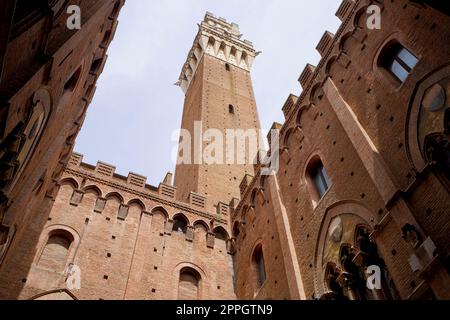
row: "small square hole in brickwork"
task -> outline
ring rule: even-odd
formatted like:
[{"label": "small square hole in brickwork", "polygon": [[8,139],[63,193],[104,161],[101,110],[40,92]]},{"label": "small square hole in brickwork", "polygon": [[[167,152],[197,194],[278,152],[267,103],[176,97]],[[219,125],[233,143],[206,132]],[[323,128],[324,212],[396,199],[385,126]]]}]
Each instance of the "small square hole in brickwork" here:
[{"label": "small square hole in brickwork", "polygon": [[107,280],[109,278],[108,275],[104,275],[103,278],[105,280]]},{"label": "small square hole in brickwork", "polygon": [[27,279],[25,278],[21,280],[23,282],[21,283],[26,283],[27,281]]},{"label": "small square hole in brickwork", "polygon": [[156,266],[154,266],[154,270],[158,270],[158,267]]},{"label": "small square hole in brickwork", "polygon": [[381,109],[381,105],[377,105],[376,109],[379,110]]},{"label": "small square hole in brickwork", "polygon": [[107,253],[107,257],[110,258],[111,258],[111,253]]},{"label": "small square hole in brickwork", "polygon": [[108,217],[106,217],[106,221],[109,221],[112,220]]},{"label": "small square hole in brickwork", "polygon": [[152,288],[151,292],[154,293],[156,292],[156,289]]},{"label": "small square hole in brickwork", "polygon": [[354,176],[354,172],[351,172],[350,175],[351,176],[353,177]]},{"label": "small square hole in brickwork", "polygon": [[116,236],[113,235],[112,238],[114,241],[116,238]]},{"label": "small square hole in brickwork", "polygon": [[361,195],[362,200],[363,199],[367,196],[363,193]]},{"label": "small square hole in brickwork", "polygon": [[336,145],[338,143],[335,141],[333,141],[333,145]]},{"label": "small square hole in brickwork", "polygon": [[221,286],[217,286],[217,289],[220,290],[221,288]]},{"label": "small square hole in brickwork", "polygon": [[157,252],[157,248],[154,248],[154,252]]},{"label": "small square hole in brickwork", "polygon": [[310,263],[309,268],[312,268],[314,266],[311,264]]},{"label": "small square hole in brickwork", "polygon": [[52,221],[52,217],[51,219],[49,216],[48,221]]}]

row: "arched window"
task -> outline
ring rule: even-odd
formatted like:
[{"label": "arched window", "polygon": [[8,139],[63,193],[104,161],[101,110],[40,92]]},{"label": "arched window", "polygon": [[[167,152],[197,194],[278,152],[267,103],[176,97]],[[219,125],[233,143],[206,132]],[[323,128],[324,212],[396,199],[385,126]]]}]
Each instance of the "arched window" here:
[{"label": "arched window", "polygon": [[307,176],[309,183],[313,188],[312,192],[313,200],[318,201],[323,198],[323,197],[329,189],[331,185],[331,181],[324,166],[322,162],[319,158],[317,158],[310,162],[307,171]]},{"label": "arched window", "polygon": [[228,240],[228,235],[226,231],[221,227],[216,227],[213,232],[214,232],[215,236],[215,238],[219,240],[226,241]]},{"label": "arched window", "polygon": [[64,271],[67,261],[67,259],[70,247],[74,239],[72,235],[68,232],[63,230],[56,230],[50,233],[49,237],[40,257],[39,264],[42,267],[59,272]]},{"label": "arched window", "polygon": [[188,224],[188,223],[187,219],[182,215],[180,214],[176,216],[175,216],[173,220],[173,226],[172,231],[186,233]]},{"label": "arched window", "polygon": [[230,66],[227,62],[225,65],[226,71],[230,72],[228,71],[230,71]]},{"label": "arched window", "polygon": [[191,268],[184,268],[180,271],[180,275],[178,289],[178,300],[200,300],[200,287],[201,277],[199,273],[195,270]]},{"label": "arched window", "polygon": [[235,109],[233,105],[229,104],[229,113],[231,114],[235,114]]},{"label": "arched window", "polygon": [[418,62],[418,58],[414,54],[397,42],[391,43],[386,46],[381,53],[379,60],[379,66],[387,70],[400,81],[404,82]]},{"label": "arched window", "polygon": [[261,288],[265,282],[266,280],[266,273],[264,261],[264,257],[262,247],[262,245],[258,245],[255,249],[253,253],[252,259],[254,271],[255,271],[257,288]]}]

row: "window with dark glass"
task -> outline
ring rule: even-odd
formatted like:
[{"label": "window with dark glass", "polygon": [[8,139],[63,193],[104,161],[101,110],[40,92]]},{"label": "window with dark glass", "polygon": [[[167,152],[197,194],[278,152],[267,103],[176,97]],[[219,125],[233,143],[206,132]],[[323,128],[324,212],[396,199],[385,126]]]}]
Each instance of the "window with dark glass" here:
[{"label": "window with dark glass", "polygon": [[393,74],[399,81],[404,82],[407,78],[418,62],[418,58],[411,52],[400,44],[396,42],[396,44],[388,46],[384,51],[381,56],[381,62],[382,66]]},{"label": "window with dark glass", "polygon": [[259,246],[255,249],[253,256],[254,268],[255,266],[256,271],[257,281],[258,287],[262,287],[266,280],[266,274],[264,262],[264,258],[262,248],[263,247]]},{"label": "window with dark glass", "polygon": [[310,174],[310,176],[313,183],[320,199],[323,197],[328,190],[331,184],[330,181],[329,177],[321,161],[320,161],[311,169]]}]

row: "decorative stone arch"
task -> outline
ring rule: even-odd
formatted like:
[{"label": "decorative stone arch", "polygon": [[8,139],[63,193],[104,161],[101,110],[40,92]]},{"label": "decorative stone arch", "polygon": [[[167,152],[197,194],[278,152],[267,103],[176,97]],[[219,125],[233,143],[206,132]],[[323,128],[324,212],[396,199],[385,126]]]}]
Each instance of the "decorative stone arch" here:
[{"label": "decorative stone arch", "polygon": [[72,292],[67,289],[57,289],[55,290],[47,291],[36,295],[26,300],[78,300],[78,299]]},{"label": "decorative stone arch", "polygon": [[74,190],[78,190],[79,188],[79,184],[74,178],[68,177],[70,178],[65,178],[60,181],[59,184],[61,186],[66,185],[70,185]]},{"label": "decorative stone arch", "polygon": [[127,205],[130,207],[132,206],[136,206],[140,208],[141,211],[146,211],[146,207],[144,203],[139,199],[133,199],[129,201],[128,201]]},{"label": "decorative stone arch", "polygon": [[[367,14],[367,10],[369,6],[369,4],[366,4],[357,10],[354,16],[352,23],[354,28],[360,29],[364,29],[366,28]],[[377,4],[381,6],[381,3],[377,3]]]},{"label": "decorative stone arch", "polygon": [[329,207],[327,209],[323,217],[320,225],[314,257],[314,281],[315,291],[317,295],[325,293],[327,289],[324,282],[324,272],[322,262],[323,254],[329,226],[332,220],[337,217],[344,214],[351,214],[360,217],[370,228],[374,229],[380,218],[374,213],[360,202],[352,200],[343,200],[335,203]]},{"label": "decorative stone arch", "polygon": [[339,40],[338,44],[338,48],[340,52],[345,53],[347,54],[346,47],[347,41],[348,41],[352,38],[354,30],[352,30],[347,32],[343,35],[341,37]]},{"label": "decorative stone arch", "polygon": [[169,220],[169,216],[168,212],[164,207],[160,206],[157,206],[153,208],[150,213],[151,213],[151,215],[159,214],[163,216],[166,222],[167,221]]},{"label": "decorative stone arch", "polygon": [[75,255],[75,249],[78,245],[80,241],[80,236],[78,232],[73,228],[71,226],[58,224],[56,224],[46,227],[42,233],[38,243],[38,251],[34,259],[33,264],[38,266],[40,261],[46,245],[51,237],[56,235],[61,234],[69,238],[70,244],[67,255],[64,269],[67,267],[69,262],[72,261]]},{"label": "decorative stone arch", "polygon": [[94,185],[91,185],[84,187],[82,190],[85,194],[92,193],[96,195],[98,197],[102,197],[102,192],[100,188],[98,186]]},{"label": "decorative stone arch", "polygon": [[[430,163],[421,149],[421,143],[419,140],[418,129],[420,113],[422,109],[422,102],[425,95],[426,91],[443,79],[450,77],[450,64],[445,65],[440,67],[431,72],[418,82],[414,90],[414,93],[410,101],[409,106],[407,120],[405,128],[407,152],[409,160],[416,171],[420,172]],[[446,98],[450,100],[450,97]],[[444,119],[445,121],[445,114]]]},{"label": "decorative stone arch", "polygon": [[324,69],[325,75],[324,73],[325,78],[328,77],[332,78],[331,73],[330,73],[333,66],[337,63],[338,59],[338,56],[336,55],[331,57],[330,57],[327,62]]},{"label": "decorative stone arch", "polygon": [[313,86],[310,92],[309,96],[309,100],[311,103],[311,104],[315,105],[317,104],[317,100],[321,100],[324,95],[322,87],[322,82],[316,82]]},{"label": "decorative stone arch", "polygon": [[249,205],[247,204],[243,206],[241,210],[241,214],[240,214],[242,221],[246,221],[247,216],[246,218],[249,209]]},{"label": "decorative stone arch", "polygon": [[225,229],[225,228],[221,226],[218,226],[213,229],[213,233],[215,234],[216,239],[220,239],[226,241],[228,241],[230,238],[228,233]]},{"label": "decorative stone arch", "polygon": [[289,148],[290,144],[289,145],[289,140],[292,138],[295,128],[289,128],[284,135],[283,140],[282,147],[287,148]]},{"label": "decorative stone arch", "polygon": [[206,233],[210,232],[210,228],[208,224],[203,220],[199,219],[200,220],[196,220],[193,224],[193,228],[195,229],[200,226],[201,226],[205,229]]},{"label": "decorative stone arch", "polygon": [[115,198],[119,201],[120,204],[123,204],[125,202],[123,197],[120,193],[116,192],[112,192],[108,193],[105,197],[105,198],[107,201],[112,199]]}]

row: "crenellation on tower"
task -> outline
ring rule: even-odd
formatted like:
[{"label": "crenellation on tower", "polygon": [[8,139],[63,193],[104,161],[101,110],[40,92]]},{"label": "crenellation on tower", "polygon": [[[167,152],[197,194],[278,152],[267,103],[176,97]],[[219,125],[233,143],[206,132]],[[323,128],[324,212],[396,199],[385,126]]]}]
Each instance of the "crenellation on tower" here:
[{"label": "crenellation on tower", "polygon": [[177,84],[181,87],[184,93],[186,93],[196,72],[198,66],[204,55],[207,54],[229,64],[250,72],[254,60],[258,53],[254,48],[252,42],[248,40],[242,40],[242,35],[240,32],[239,25],[235,23],[228,23],[225,19],[216,17],[211,13],[207,12],[203,20],[199,25],[199,30],[183,67]]}]

